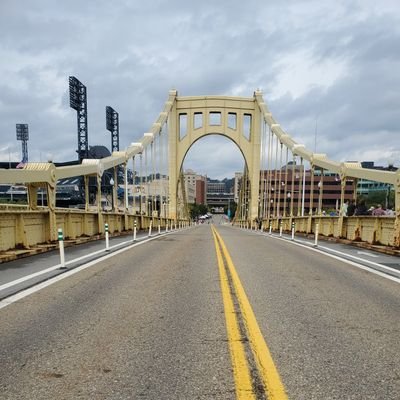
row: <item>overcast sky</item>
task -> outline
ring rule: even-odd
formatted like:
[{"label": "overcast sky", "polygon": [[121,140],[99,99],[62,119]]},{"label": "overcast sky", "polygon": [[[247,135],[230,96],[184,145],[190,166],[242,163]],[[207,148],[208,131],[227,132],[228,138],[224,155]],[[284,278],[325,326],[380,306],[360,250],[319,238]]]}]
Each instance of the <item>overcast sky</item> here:
[{"label": "overcast sky", "polygon": [[[313,150],[317,133],[317,151],[337,161],[369,160],[385,166],[390,162],[400,166],[400,5],[398,0],[341,0],[323,1],[278,0],[183,1],[86,0],[0,0],[0,161],[21,161],[21,143],[16,141],[15,123],[28,123],[30,131],[29,161],[65,161],[77,158],[76,112],[69,107],[68,76],[74,75],[86,85],[88,92],[89,144],[111,145],[110,133],[105,130],[105,106],[110,105],[120,113],[120,149],[141,138],[158,116],[171,89],[177,89],[180,96],[205,95],[234,95],[250,97],[257,88],[262,89],[264,98],[275,118],[297,140]],[[243,159],[238,149],[226,139],[205,138],[192,147],[184,165],[215,178],[229,177],[243,168]]]}]

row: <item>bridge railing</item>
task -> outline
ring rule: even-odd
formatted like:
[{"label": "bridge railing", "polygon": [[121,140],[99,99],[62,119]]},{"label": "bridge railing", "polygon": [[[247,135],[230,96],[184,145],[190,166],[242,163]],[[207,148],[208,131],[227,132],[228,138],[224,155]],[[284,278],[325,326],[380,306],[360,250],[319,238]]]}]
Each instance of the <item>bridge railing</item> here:
[{"label": "bridge railing", "polygon": [[278,219],[263,220],[260,225],[254,222],[252,224],[247,220],[235,220],[234,224],[237,226],[252,229],[256,229],[260,228],[263,232],[268,232],[270,227],[272,232],[279,233],[281,228],[283,233],[290,234],[293,226],[296,234],[311,235],[315,235],[318,223],[318,233],[327,239],[334,238],[347,240],[353,242],[362,242],[370,244],[396,248],[395,226],[396,218],[389,216],[360,216],[344,217],[342,221],[340,216],[308,216],[304,217],[283,217]]},{"label": "bridge railing", "polygon": [[[48,209],[42,208],[35,210],[22,209],[5,210],[0,213],[0,251],[20,249],[29,249],[36,246],[41,245],[45,246],[52,242],[50,235],[49,225],[51,221]],[[76,240],[88,238],[97,238],[104,236],[104,231],[99,228],[99,213],[75,209],[55,209],[56,227],[62,229],[66,240]],[[110,212],[101,214],[101,224],[108,224],[110,234],[132,233],[135,222],[138,230],[148,230],[151,222],[153,227],[153,233],[157,232],[158,224],[164,231],[167,224],[170,228],[175,223],[179,224],[182,221],[175,221],[171,219]]]}]

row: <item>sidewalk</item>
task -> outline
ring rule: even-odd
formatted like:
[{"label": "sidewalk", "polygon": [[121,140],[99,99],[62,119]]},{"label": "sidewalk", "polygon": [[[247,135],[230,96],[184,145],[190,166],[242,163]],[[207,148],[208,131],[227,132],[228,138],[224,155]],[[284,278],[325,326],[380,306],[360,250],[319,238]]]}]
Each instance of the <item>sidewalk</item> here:
[{"label": "sidewalk", "polygon": [[[56,250],[60,247],[57,241],[56,243],[42,244],[30,247],[29,249],[21,248],[0,252],[0,264],[3,263],[16,260],[27,257],[48,252],[51,251]],[[67,248],[74,246],[81,245],[87,243],[99,241],[105,241],[105,235],[96,235],[91,237],[82,237],[74,239],[68,239],[64,240],[64,247]],[[119,233],[117,232],[110,236],[110,240],[114,240],[116,238],[125,238],[125,240],[132,237],[132,232],[123,232]],[[145,234],[145,231],[138,231],[138,235],[142,235]]]}]

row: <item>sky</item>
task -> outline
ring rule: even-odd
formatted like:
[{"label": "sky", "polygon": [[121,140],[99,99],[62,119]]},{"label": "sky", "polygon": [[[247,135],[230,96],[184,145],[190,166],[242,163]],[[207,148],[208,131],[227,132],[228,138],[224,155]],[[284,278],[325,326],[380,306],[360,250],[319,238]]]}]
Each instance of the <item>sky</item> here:
[{"label": "sky", "polygon": [[[220,95],[252,97],[255,90],[262,90],[264,99],[277,122],[298,142],[337,161],[374,161],[377,165],[400,164],[400,6],[398,0],[323,0],[243,0],[190,2],[181,0],[126,1],[80,0],[0,0],[0,161],[21,161],[21,143],[16,141],[15,123],[29,123],[29,161],[64,161],[77,159],[76,112],[69,107],[68,76],[75,76],[87,86],[89,145],[111,145],[111,135],[105,128],[105,108],[108,104],[120,113],[120,149],[138,140],[147,132],[162,110],[170,89],[177,89],[179,96]],[[185,160],[185,167],[219,180],[243,169],[243,159],[239,150],[228,139],[212,136],[201,140],[192,147]]]}]

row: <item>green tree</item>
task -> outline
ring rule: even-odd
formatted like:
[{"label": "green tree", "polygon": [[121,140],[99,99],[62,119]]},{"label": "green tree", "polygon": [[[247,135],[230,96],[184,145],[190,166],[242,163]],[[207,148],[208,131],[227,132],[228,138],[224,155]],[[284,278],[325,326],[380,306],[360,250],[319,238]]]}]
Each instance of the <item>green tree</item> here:
[{"label": "green tree", "polygon": [[208,211],[208,207],[206,206],[207,205],[194,203],[189,205],[190,209],[190,215],[191,219],[196,219],[200,216],[206,214]]},{"label": "green tree", "polygon": [[395,198],[395,194],[393,190],[389,191],[383,190],[379,191],[372,191],[368,193],[369,194],[362,197],[366,200],[366,204],[368,208],[372,206],[376,207],[379,203],[380,204],[384,207],[388,207],[389,208],[394,207]]}]

